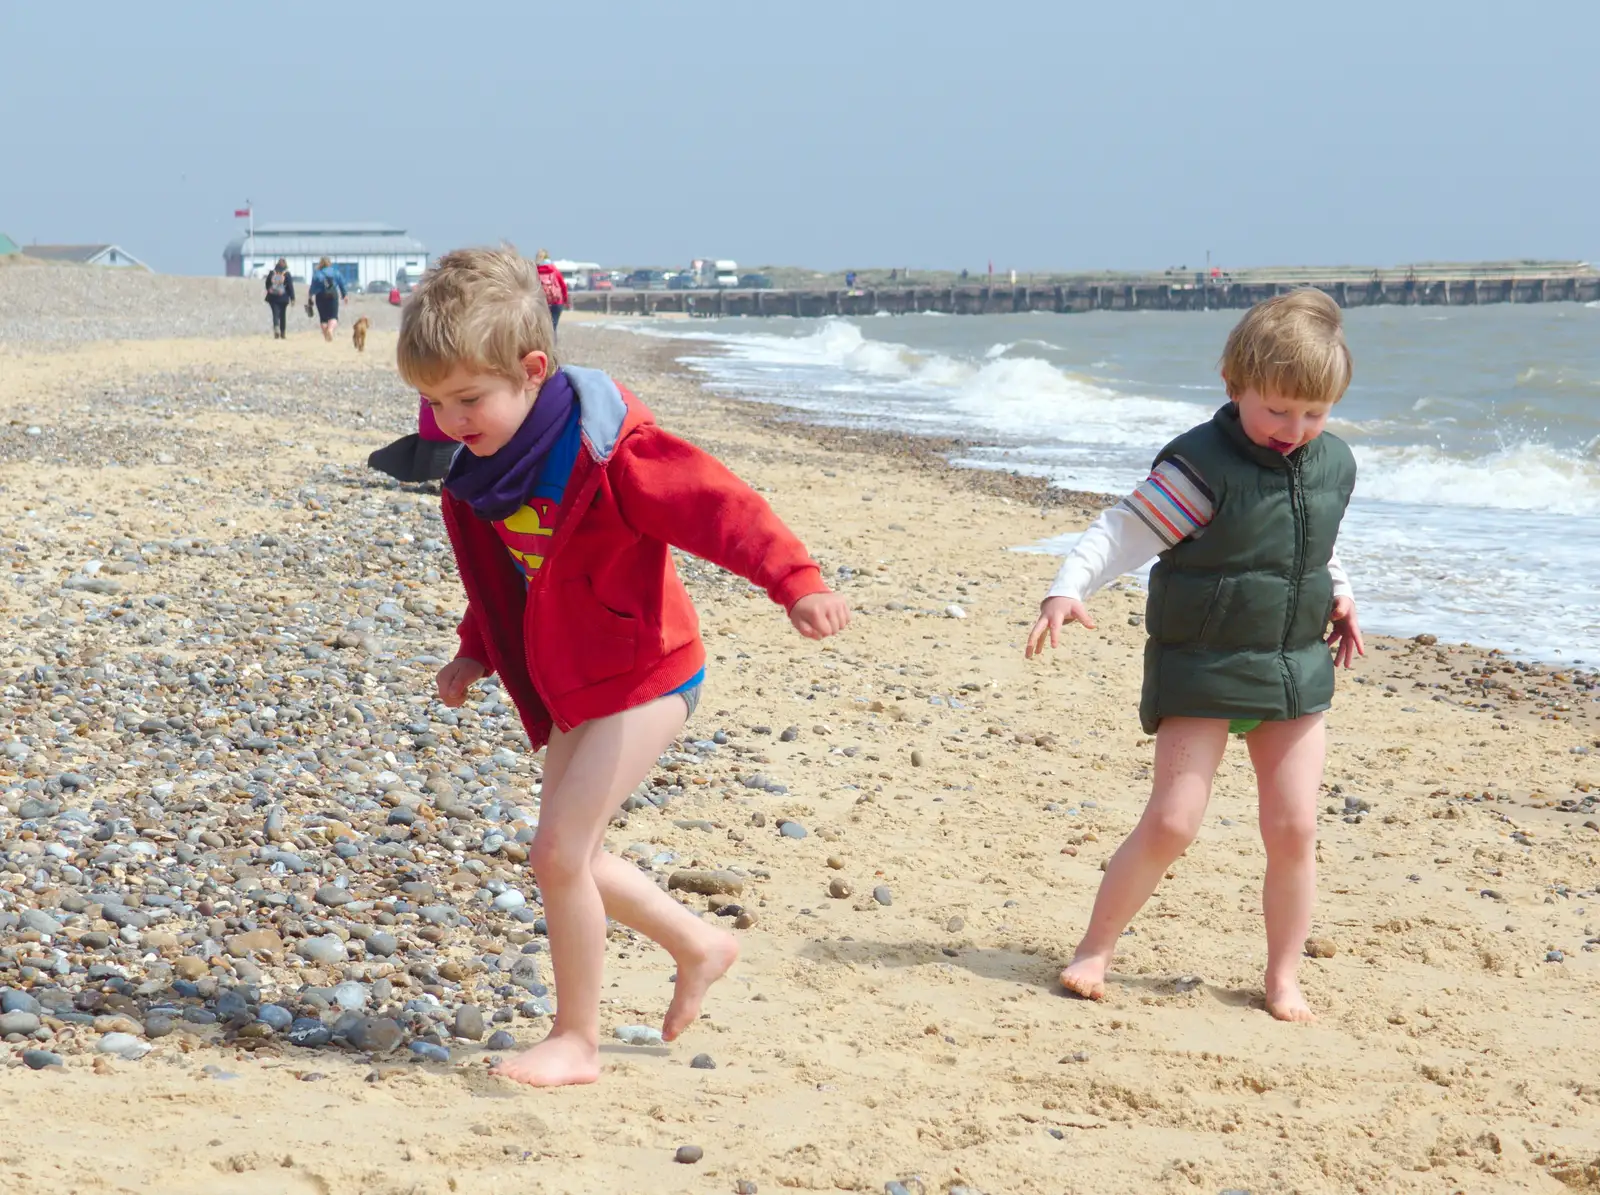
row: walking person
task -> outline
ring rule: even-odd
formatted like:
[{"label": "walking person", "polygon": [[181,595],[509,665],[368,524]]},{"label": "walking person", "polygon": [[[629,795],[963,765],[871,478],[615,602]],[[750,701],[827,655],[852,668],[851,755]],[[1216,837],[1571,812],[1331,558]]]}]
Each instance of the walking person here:
[{"label": "walking person", "polygon": [[564,277],[551,260],[547,251],[541,248],[537,253],[535,263],[550,311],[552,327],[558,327],[561,315],[569,303],[569,291]]},{"label": "walking person", "polygon": [[332,342],[337,327],[340,299],[346,296],[346,290],[342,276],[333,267],[329,257],[325,256],[320,259],[309,289],[325,341]]},{"label": "walking person", "polygon": [[287,326],[286,313],[295,300],[293,277],[284,258],[280,258],[265,278],[265,300],[271,310],[274,339],[286,339]]}]

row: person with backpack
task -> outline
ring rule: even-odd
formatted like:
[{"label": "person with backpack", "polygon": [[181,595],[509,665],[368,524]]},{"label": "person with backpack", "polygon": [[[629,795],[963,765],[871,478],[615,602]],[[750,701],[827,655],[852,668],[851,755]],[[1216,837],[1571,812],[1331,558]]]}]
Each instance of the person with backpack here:
[{"label": "person with backpack", "polygon": [[345,296],[346,290],[342,275],[333,268],[330,257],[325,256],[320,259],[309,289],[325,340],[331,342],[337,327],[340,299]]},{"label": "person with backpack", "polygon": [[536,269],[550,310],[552,327],[557,327],[562,313],[569,302],[568,287],[562,274],[550,259],[548,252],[541,248],[536,255]]},{"label": "person with backpack", "polygon": [[293,277],[284,258],[280,258],[265,278],[265,300],[271,309],[274,339],[285,339],[287,330],[286,312],[295,300]]}]

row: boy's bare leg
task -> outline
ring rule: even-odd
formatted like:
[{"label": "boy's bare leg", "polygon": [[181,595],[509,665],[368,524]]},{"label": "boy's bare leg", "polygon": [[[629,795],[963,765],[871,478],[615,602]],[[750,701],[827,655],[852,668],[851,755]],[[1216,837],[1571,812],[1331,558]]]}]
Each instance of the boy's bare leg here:
[{"label": "boy's bare leg", "polygon": [[557,997],[557,1013],[545,1041],[500,1063],[496,1073],[531,1085],[551,1086],[595,1081],[599,1074],[599,999],[605,953],[607,912],[663,943],[679,962],[678,989],[667,1021],[673,1037],[696,1016],[706,988],[731,965],[738,948],[731,936],[706,925],[627,864],[604,853],[601,843],[612,813],[643,778],[683,725],[686,711],[682,698],[670,697],[584,725],[567,735],[555,731],[548,751],[539,829],[533,844],[533,861],[544,901]]},{"label": "boy's bare leg", "polygon": [[[607,916],[649,937],[669,952],[677,966],[674,996],[663,1022],[663,1040],[674,1041],[698,1016],[704,997],[712,984],[729,970],[740,954],[737,937],[708,925],[661,889],[637,867],[606,852],[603,845],[598,848],[591,864]],[[557,787],[573,754],[574,736],[555,734],[545,756],[544,783]],[[664,706],[688,713],[681,696],[671,695],[660,700]],[[685,719],[680,716],[674,737]]]},{"label": "boy's bare leg", "polygon": [[1247,736],[1247,743],[1257,776],[1260,829],[1267,857],[1263,907],[1268,943],[1268,961],[1265,982],[1266,1008],[1277,1019],[1289,1021],[1315,1020],[1297,982],[1298,965],[1311,924],[1316,878],[1316,802],[1323,775],[1325,752],[1325,725],[1322,713],[1284,722],[1266,722]]},{"label": "boy's bare leg", "polygon": [[1104,995],[1104,978],[1123,930],[1151,895],[1166,870],[1193,841],[1207,805],[1214,775],[1226,748],[1228,723],[1219,719],[1164,718],[1157,732],[1152,795],[1136,828],[1112,856],[1097,895],[1088,928],[1070,964],[1060,973],[1062,986],[1082,997],[1098,1000]]},{"label": "boy's bare leg", "polygon": [[608,916],[646,935],[668,951],[678,966],[674,994],[663,1022],[662,1036],[667,1042],[675,1039],[696,1020],[708,989],[735,963],[740,949],[736,936],[707,924],[663,891],[634,865],[601,850],[591,864]]}]

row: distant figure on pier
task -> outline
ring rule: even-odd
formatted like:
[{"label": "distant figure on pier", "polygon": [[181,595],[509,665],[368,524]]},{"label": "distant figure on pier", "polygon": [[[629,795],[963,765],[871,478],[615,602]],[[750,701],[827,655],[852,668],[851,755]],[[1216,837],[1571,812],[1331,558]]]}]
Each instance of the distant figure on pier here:
[{"label": "distant figure on pier", "polygon": [[850,291],[854,291],[856,287],[856,283],[857,275],[855,271],[850,270],[845,272],[845,281],[846,289]]},{"label": "distant figure on pier", "polygon": [[553,328],[558,326],[561,315],[569,301],[568,287],[563,276],[551,261],[547,251],[541,248],[537,253],[535,261],[538,275],[544,291],[550,311]]}]

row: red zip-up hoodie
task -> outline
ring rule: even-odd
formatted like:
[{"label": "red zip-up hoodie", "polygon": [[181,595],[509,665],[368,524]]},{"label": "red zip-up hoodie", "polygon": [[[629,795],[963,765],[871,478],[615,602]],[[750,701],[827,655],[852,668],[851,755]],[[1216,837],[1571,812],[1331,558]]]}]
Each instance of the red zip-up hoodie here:
[{"label": "red zip-up hoodie", "polygon": [[658,428],[646,406],[600,371],[565,366],[578,402],[581,442],[544,562],[526,583],[491,523],[479,519],[468,504],[444,491],[443,514],[469,604],[459,628],[460,656],[473,659],[501,677],[535,749],[548,741],[552,723],[564,731],[667,694],[694,677],[706,663],[695,610],[667,549],[671,544],[746,578],[788,611],[802,596],[828,591],[816,562],[760,496],[712,456]]}]

